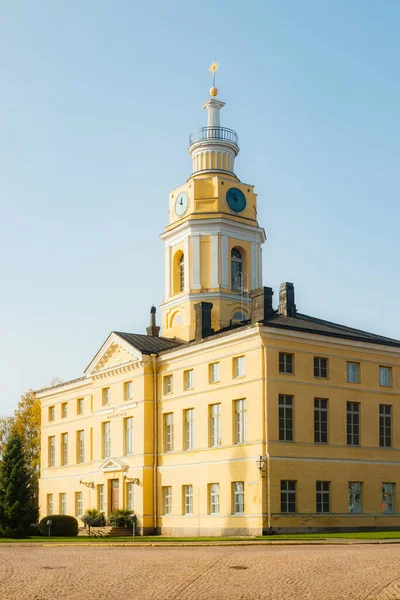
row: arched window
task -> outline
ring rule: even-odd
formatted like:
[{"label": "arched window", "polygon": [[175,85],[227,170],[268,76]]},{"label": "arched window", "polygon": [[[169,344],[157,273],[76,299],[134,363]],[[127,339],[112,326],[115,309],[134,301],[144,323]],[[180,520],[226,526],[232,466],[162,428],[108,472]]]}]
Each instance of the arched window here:
[{"label": "arched window", "polygon": [[241,322],[244,321],[248,320],[248,317],[245,312],[240,310],[237,310],[233,313],[232,318],[232,323],[236,324]]},{"label": "arched window", "polygon": [[238,248],[233,248],[231,252],[231,287],[233,291],[243,291],[243,260],[241,252]]},{"label": "arched window", "polygon": [[181,293],[184,289],[184,255],[182,254],[180,258],[178,266],[178,271],[179,269],[178,276],[179,290]]}]

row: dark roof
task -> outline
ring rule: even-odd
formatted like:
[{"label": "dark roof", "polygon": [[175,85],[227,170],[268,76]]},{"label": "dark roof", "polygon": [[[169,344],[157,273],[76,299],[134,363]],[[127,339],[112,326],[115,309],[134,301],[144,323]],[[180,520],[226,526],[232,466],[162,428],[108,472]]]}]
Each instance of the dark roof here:
[{"label": "dark roof", "polygon": [[160,352],[160,351],[169,349],[177,346],[182,345],[182,341],[175,338],[154,337],[142,334],[137,334],[115,331],[114,333],[122,338],[136,348],[143,354],[151,354]]},{"label": "dark roof", "polygon": [[265,326],[311,333],[315,334],[347,339],[395,347],[400,347],[400,341],[349,327],[299,313],[294,317],[287,317],[277,313],[262,322]]}]

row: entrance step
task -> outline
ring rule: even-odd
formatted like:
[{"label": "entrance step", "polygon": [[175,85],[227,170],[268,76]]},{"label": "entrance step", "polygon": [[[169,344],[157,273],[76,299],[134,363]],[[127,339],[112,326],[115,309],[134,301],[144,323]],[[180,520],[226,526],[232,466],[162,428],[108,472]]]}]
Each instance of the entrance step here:
[{"label": "entrance step", "polygon": [[132,532],[131,530],[127,528],[122,526],[123,527],[112,527],[109,532],[108,535],[110,537],[132,537]]}]

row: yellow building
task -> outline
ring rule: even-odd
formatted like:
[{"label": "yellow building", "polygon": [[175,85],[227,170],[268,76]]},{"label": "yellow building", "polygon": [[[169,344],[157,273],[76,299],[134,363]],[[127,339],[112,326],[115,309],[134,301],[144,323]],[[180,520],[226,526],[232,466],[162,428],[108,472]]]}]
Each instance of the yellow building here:
[{"label": "yellow building", "polygon": [[212,87],[210,99],[203,105],[208,114],[207,126],[191,134],[189,151],[194,171],[187,181],[169,194],[169,223],[161,237],[165,245],[165,286],[160,337],[153,307],[147,335],[112,332],[80,378],[36,393],[42,403],[42,450],[40,492],[40,516],[64,513],[80,517],[87,508],[98,508],[107,515],[116,508],[130,508],[137,514],[140,534],[157,532],[170,535],[201,535],[260,534],[268,529],[289,530],[399,526],[400,500],[396,498],[396,486],[400,481],[400,342],[297,313],[292,283],[280,286],[278,310],[273,309],[273,289],[262,286],[262,251],[265,235],[257,220],[257,199],[253,186],[240,181],[234,173],[234,160],[239,151],[236,132],[220,126],[221,103]]}]

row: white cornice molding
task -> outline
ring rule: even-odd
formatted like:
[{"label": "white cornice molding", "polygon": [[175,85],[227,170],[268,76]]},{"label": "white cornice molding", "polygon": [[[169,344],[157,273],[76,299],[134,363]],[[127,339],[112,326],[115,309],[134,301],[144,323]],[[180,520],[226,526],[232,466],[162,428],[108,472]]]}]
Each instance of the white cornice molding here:
[{"label": "white cornice molding", "polygon": [[165,243],[166,247],[175,245],[194,235],[226,235],[230,237],[243,239],[243,241],[254,242],[261,245],[266,241],[266,237],[264,228],[236,221],[221,217],[215,218],[188,220],[167,231],[163,232],[160,237]]},{"label": "white cornice molding", "polygon": [[361,352],[374,352],[389,355],[391,354],[396,356],[400,355],[400,349],[382,344],[374,344],[370,342],[366,342],[359,340],[355,340],[306,332],[302,332],[280,328],[270,327],[267,325],[261,327],[261,332],[266,335],[271,339],[280,339],[285,338],[289,340],[307,341],[316,345],[326,345],[330,347],[341,348],[355,348]]},{"label": "white cornice molding", "polygon": [[[132,357],[132,362],[142,361],[142,353],[124,339],[114,332],[112,332],[108,337],[87,368],[85,372],[85,376],[96,376],[96,378],[103,373],[106,374],[111,369],[108,369],[100,373],[94,373],[95,369],[99,366],[102,361],[106,359],[108,355],[112,353],[113,349],[113,346],[119,346],[128,352]],[[112,367],[112,370],[117,370],[124,365],[119,365],[121,366]]]},{"label": "white cornice molding", "polygon": [[71,392],[79,389],[80,390],[90,386],[94,380],[89,377],[87,378],[82,378],[77,381],[67,382],[64,384],[58,384],[53,387],[47,388],[42,391],[34,392],[37,398],[45,400],[50,397],[53,397],[59,394],[63,394]]},{"label": "white cornice molding", "polygon": [[214,292],[210,292],[188,293],[175,298],[175,296],[161,304],[161,309],[164,309],[178,306],[189,301],[196,301],[200,302],[205,300],[222,299],[230,301],[239,304],[252,305],[252,300],[250,296],[244,297],[236,293],[222,292],[216,291]]}]

